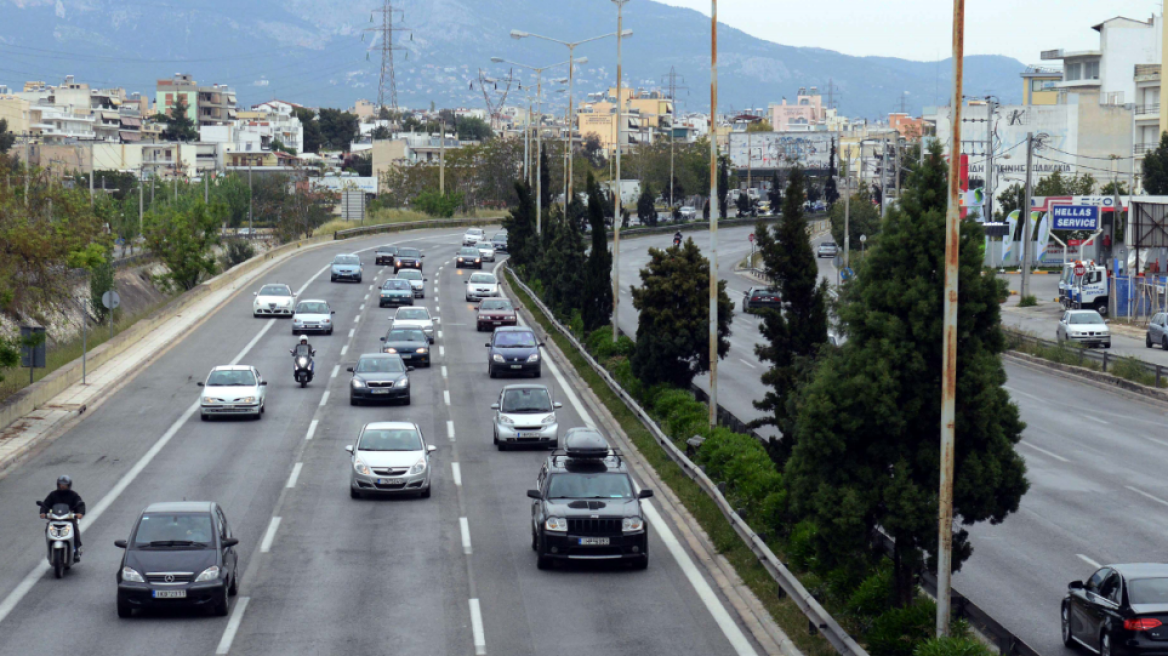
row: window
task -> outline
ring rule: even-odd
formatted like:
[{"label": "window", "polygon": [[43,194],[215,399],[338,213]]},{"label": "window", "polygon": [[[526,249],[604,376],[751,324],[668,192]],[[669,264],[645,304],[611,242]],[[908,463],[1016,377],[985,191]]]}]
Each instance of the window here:
[{"label": "window", "polygon": [[1082,63],[1068,63],[1065,68],[1065,81],[1076,81],[1082,78]]},{"label": "window", "polygon": [[1088,80],[1098,80],[1100,77],[1100,61],[1084,62],[1083,69],[1083,79]]},{"label": "window", "polygon": [[1101,585],[1106,576],[1111,573],[1110,569],[1104,568],[1099,570],[1089,579],[1085,585],[1085,589],[1090,592],[1098,593]]},{"label": "window", "polygon": [[1119,574],[1111,570],[1101,584],[1098,593],[1100,596],[1118,604],[1120,599],[1121,587],[1121,580]]},{"label": "window", "polygon": [[1034,92],[1048,91],[1054,88],[1056,81],[1052,80],[1033,79],[1031,82],[1031,90]]}]

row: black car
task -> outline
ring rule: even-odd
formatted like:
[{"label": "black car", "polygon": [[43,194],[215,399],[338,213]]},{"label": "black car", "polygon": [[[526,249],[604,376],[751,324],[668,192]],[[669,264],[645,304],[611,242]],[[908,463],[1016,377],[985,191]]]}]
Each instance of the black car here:
[{"label": "black car", "polygon": [[537,554],[537,564],[540,569],[550,569],[556,560],[628,560],[638,570],[648,566],[648,530],[639,500],[654,496],[651,490],[643,489],[638,493],[619,452],[610,450],[604,437],[591,428],[572,428],[564,438],[565,450],[553,451],[541,470],[537,480],[539,488],[526,493],[532,500],[532,548]]},{"label": "black car", "polygon": [[129,618],[135,609],[186,607],[210,608],[216,616],[226,616],[229,610],[228,597],[237,594],[239,586],[237,545],[222,509],[214,502],[184,502],[153,503],[140,514],[128,540],[116,540],[115,545],[125,550],[117,576],[117,611],[120,618]]},{"label": "black car", "polygon": [[544,346],[529,327],[497,327],[492,336],[492,340],[486,344],[488,350],[488,374],[493,379],[502,373],[533,373],[537,379],[542,376],[542,357],[539,350]]},{"label": "black car", "polygon": [[398,328],[389,330],[386,336],[380,339],[383,343],[382,352],[388,354],[398,354],[404,362],[421,366],[429,367],[431,363],[430,346],[430,341],[423,331],[419,329]]},{"label": "black car", "polygon": [[504,232],[500,232],[495,234],[492,238],[491,242],[494,249],[497,253],[506,253],[508,248],[508,233]]},{"label": "black car", "polygon": [[743,308],[743,313],[749,313],[754,310],[769,308],[781,310],[782,306],[779,292],[773,288],[753,287],[744,293]]},{"label": "black car", "polygon": [[375,265],[393,264],[398,251],[398,247],[393,245],[387,245],[376,248],[375,252]]},{"label": "black car", "polygon": [[398,249],[394,261],[394,272],[396,273],[403,268],[410,268],[422,270],[423,266],[422,260],[424,256],[418,249],[402,247]]},{"label": "black car", "polygon": [[401,401],[405,405],[410,405],[409,371],[413,370],[413,366],[407,366],[398,354],[365,354],[360,357],[356,366],[346,369],[353,374],[350,385],[350,402],[354,407],[366,401],[379,401],[388,400]]},{"label": "black car", "polygon": [[477,247],[462,247],[459,251],[456,257],[456,268],[473,267],[473,268],[482,269],[482,259],[481,254]]},{"label": "black car", "polygon": [[1068,593],[1061,606],[1061,633],[1064,644],[1069,647],[1078,644],[1101,656],[1112,656],[1119,654],[1168,653],[1168,564],[1121,564],[1105,566],[1097,570],[1086,582],[1074,581],[1068,585]]}]

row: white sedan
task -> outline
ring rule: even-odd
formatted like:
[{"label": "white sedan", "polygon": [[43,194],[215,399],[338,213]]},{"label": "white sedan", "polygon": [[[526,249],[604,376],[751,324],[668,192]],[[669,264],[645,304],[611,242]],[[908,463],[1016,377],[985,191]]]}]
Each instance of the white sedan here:
[{"label": "white sedan", "polygon": [[1106,322],[1096,310],[1088,309],[1070,310],[1065,312],[1060,321],[1056,330],[1056,338],[1059,343],[1068,341],[1093,346],[1111,347],[1111,336],[1110,329]]},{"label": "white sedan", "polygon": [[253,309],[253,316],[258,317],[264,316],[275,317],[290,317],[294,315],[293,303],[295,295],[287,284],[267,284],[254,294]]},{"label": "white sedan", "polygon": [[496,262],[496,251],[491,241],[485,240],[478,243],[477,245],[481,258],[483,262]]},{"label": "white sedan", "polygon": [[434,340],[434,321],[426,307],[402,307],[397,310],[391,319],[393,329],[410,328],[422,330],[432,344]]},{"label": "white sedan", "polygon": [[255,367],[240,365],[217,366],[211,371],[206,381],[197,383],[203,390],[200,400],[201,419],[205,421],[214,416],[249,416],[258,420],[265,411],[266,391],[267,383]]},{"label": "white sedan", "polygon": [[464,233],[463,240],[463,246],[476,246],[481,241],[485,240],[484,231],[479,228],[470,228]]},{"label": "white sedan", "polygon": [[480,272],[471,275],[470,279],[466,283],[466,300],[469,302],[475,302],[483,298],[495,297],[499,295],[499,287],[497,277],[493,274],[484,272]]}]

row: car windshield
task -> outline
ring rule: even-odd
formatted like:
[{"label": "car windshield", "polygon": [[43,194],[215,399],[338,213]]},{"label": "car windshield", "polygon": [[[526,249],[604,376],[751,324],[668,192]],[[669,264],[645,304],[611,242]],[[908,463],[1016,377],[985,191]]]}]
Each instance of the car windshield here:
[{"label": "car windshield", "polygon": [[483,233],[482,229],[472,228],[467,230],[467,234],[470,235],[481,236]]},{"label": "car windshield", "polygon": [[497,281],[494,275],[487,273],[476,273],[471,276],[470,282],[488,284],[495,284]]},{"label": "car windshield", "polygon": [[151,547],[205,547],[213,542],[213,527],[210,515],[203,513],[150,513],[143,516],[137,527],[133,541],[133,546],[138,548]]},{"label": "car windshield", "polygon": [[361,263],[358,257],[354,255],[339,255],[334,259],[334,264],[353,265]]},{"label": "car windshield", "polygon": [[321,302],[304,302],[297,305],[296,312],[300,314],[330,314],[330,309],[327,303]]},{"label": "car windshield", "polygon": [[474,247],[466,247],[461,249],[459,254],[465,256],[477,256],[479,253],[478,249]]},{"label": "car windshield", "polygon": [[1073,325],[1104,324],[1105,322],[1099,314],[1093,312],[1091,313],[1071,314],[1070,317],[1069,323]]},{"label": "car windshield", "polygon": [[425,335],[421,330],[392,330],[387,334],[386,342],[429,342]]},{"label": "car windshield", "polygon": [[417,249],[409,248],[404,248],[399,250],[397,254],[399,257],[416,258],[420,257],[421,253]]},{"label": "car windshield", "polygon": [[409,290],[411,287],[408,281],[403,279],[388,279],[383,285],[382,289],[391,290]]},{"label": "car windshield", "polygon": [[834,248],[836,247],[835,243],[831,242],[826,242],[822,244],[823,247],[828,248]]},{"label": "car windshield", "polygon": [[376,252],[383,253],[392,253],[396,252],[396,246],[382,246],[377,249]]},{"label": "car windshield", "polygon": [[501,407],[502,412],[509,413],[551,412],[553,408],[548,391],[543,388],[510,389],[504,392]]},{"label": "car windshield", "polygon": [[260,296],[291,296],[291,293],[288,287],[281,285],[267,285],[262,287],[259,293]]},{"label": "car windshield", "polygon": [[506,241],[507,237],[507,233],[498,233],[494,235],[493,240],[498,241]]},{"label": "car windshield", "polygon": [[409,270],[404,270],[400,271],[397,275],[398,278],[408,280],[422,280],[423,276],[421,272],[416,270],[411,269]]},{"label": "car windshield", "polygon": [[395,356],[394,357],[374,358],[364,358],[359,361],[356,369],[356,373],[401,373],[405,372],[404,366],[400,359]]},{"label": "car windshield", "polygon": [[399,310],[395,315],[395,320],[422,320],[429,319],[428,311],[424,308],[404,308]]},{"label": "car windshield", "polygon": [[491,310],[495,311],[502,310],[513,310],[512,304],[509,300],[499,299],[489,299],[482,302],[480,306],[480,310]]},{"label": "car windshield", "polygon": [[359,451],[419,451],[423,449],[420,434],[415,429],[369,429],[362,434],[358,447]]},{"label": "car windshield", "polygon": [[1134,605],[1145,604],[1152,604],[1161,605],[1168,604],[1168,578],[1148,578],[1146,579],[1136,579],[1128,581],[1128,592],[1130,604]]},{"label": "car windshield", "polygon": [[537,344],[533,333],[525,331],[506,331],[497,333],[493,344],[497,347],[508,348],[534,348]]},{"label": "car windshield", "polygon": [[211,373],[205,385],[208,387],[225,386],[254,386],[256,383],[255,375],[250,371],[246,370],[219,370]]},{"label": "car windshield", "polygon": [[574,472],[551,475],[547,498],[597,499],[628,498],[633,496],[631,482],[626,474],[618,473],[582,473]]}]

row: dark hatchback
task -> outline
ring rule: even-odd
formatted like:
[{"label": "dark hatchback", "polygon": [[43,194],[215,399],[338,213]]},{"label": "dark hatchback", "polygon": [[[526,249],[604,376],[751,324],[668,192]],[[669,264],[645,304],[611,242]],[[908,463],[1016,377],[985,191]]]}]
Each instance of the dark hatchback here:
[{"label": "dark hatchback", "polygon": [[501,232],[494,235],[491,241],[493,247],[496,252],[506,253],[508,248],[508,233],[504,232]]},{"label": "dark hatchback", "polygon": [[503,373],[511,373],[520,374],[531,373],[538,379],[542,374],[542,357],[540,350],[544,345],[530,328],[522,327],[500,327],[494,331],[491,341],[486,344],[488,350],[488,372],[490,377],[494,378]]},{"label": "dark hatchback", "polygon": [[477,247],[465,247],[460,249],[456,256],[456,268],[473,267],[473,268],[482,269],[482,259],[481,254]]},{"label": "dark hatchback", "polygon": [[476,326],[478,331],[503,326],[517,326],[517,318],[514,306],[510,299],[488,298],[480,302],[476,319]]},{"label": "dark hatchback", "polygon": [[395,274],[401,269],[406,268],[410,268],[422,270],[423,266],[422,260],[424,256],[418,249],[412,248],[399,248],[393,261]]},{"label": "dark hatchback", "polygon": [[399,329],[390,329],[385,337],[380,338],[383,343],[382,352],[388,354],[398,354],[405,363],[429,367],[431,363],[430,341],[423,331],[419,329]]},{"label": "dark hatchback", "polygon": [[397,247],[393,245],[379,246],[375,251],[375,265],[393,264],[398,251]]},{"label": "dark hatchback", "polygon": [[1072,581],[1061,608],[1061,637],[1066,646],[1080,645],[1101,656],[1112,656],[1118,654],[1168,654],[1168,564],[1121,564],[1104,566],[1096,571],[1086,582]]},{"label": "dark hatchback", "polygon": [[210,608],[216,616],[227,616],[229,608],[228,598],[238,593],[238,540],[234,538],[222,509],[215,502],[189,502],[152,503],[141,513],[128,540],[116,540],[115,545],[125,550],[117,576],[117,611],[120,618],[129,618],[135,609],[189,607]]},{"label": "dark hatchback", "polygon": [[382,285],[379,291],[379,307],[396,307],[404,305],[414,306],[415,293],[409,281],[402,279],[392,278],[386,280]]},{"label": "dark hatchback", "polygon": [[778,291],[771,288],[753,287],[744,293],[743,308],[743,313],[749,313],[756,310],[765,309],[771,309],[782,310],[782,305],[780,295]]},{"label": "dark hatchback", "polygon": [[638,570],[648,566],[648,530],[639,500],[654,496],[648,488],[637,492],[623,459],[618,452],[611,451],[602,435],[590,428],[573,428],[564,437],[565,450],[554,451],[544,464],[537,479],[538,489],[526,493],[532,500],[532,548],[537,554],[537,564],[540,569],[550,569],[556,560],[627,560]]},{"label": "dark hatchback", "polygon": [[388,400],[401,401],[405,405],[410,405],[409,373],[413,368],[406,365],[398,354],[366,354],[361,356],[356,366],[346,369],[353,374],[350,384],[350,402],[354,407],[368,401],[384,401]]}]

